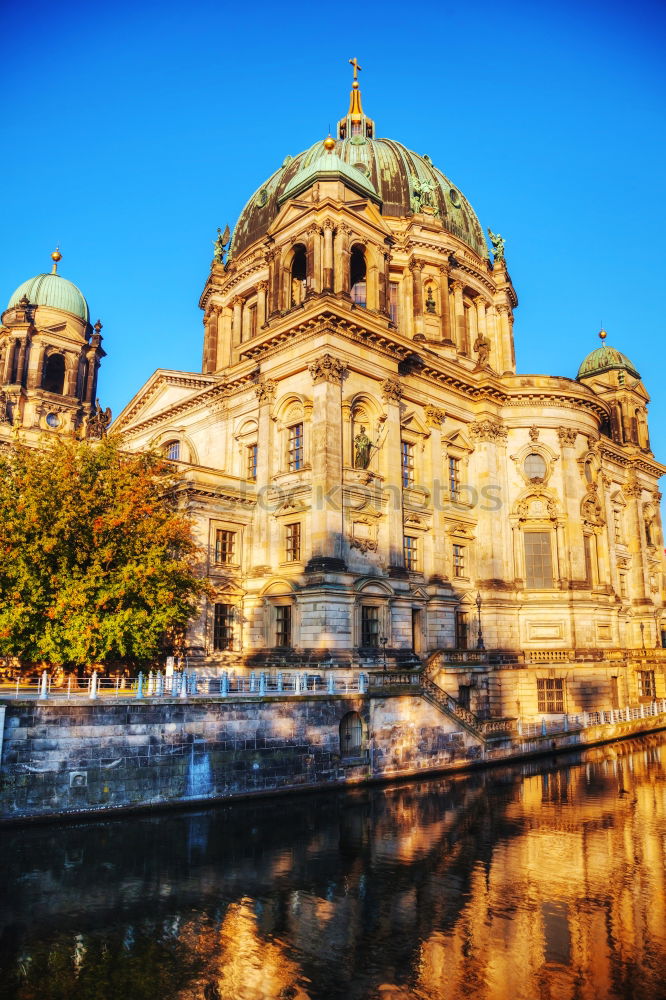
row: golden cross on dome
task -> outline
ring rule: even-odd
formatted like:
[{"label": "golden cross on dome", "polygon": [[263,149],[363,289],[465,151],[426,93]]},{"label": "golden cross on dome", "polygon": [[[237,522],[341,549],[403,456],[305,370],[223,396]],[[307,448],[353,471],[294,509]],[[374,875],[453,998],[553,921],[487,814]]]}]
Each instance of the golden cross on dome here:
[{"label": "golden cross on dome", "polygon": [[358,71],[362,71],[362,69],[358,63],[357,57],[353,57],[355,58],[349,60],[349,63],[353,66],[354,70],[354,76],[353,78],[356,83],[358,79]]}]

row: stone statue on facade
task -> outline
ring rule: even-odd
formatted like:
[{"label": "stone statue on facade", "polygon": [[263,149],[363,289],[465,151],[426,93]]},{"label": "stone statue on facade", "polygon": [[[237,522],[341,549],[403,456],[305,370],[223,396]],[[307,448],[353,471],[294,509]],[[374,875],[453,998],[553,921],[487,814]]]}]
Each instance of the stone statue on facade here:
[{"label": "stone statue on facade", "polygon": [[427,313],[434,314],[436,311],[436,302],[434,298],[433,293],[432,286],[428,285],[427,290],[427,296],[425,304]]},{"label": "stone statue on facade", "polygon": [[487,231],[491,242],[495,261],[504,261],[505,257],[505,241],[500,234],[495,234],[488,227]]},{"label": "stone statue on facade", "polygon": [[112,410],[108,407],[103,411],[98,398],[95,404],[95,408],[90,417],[88,425],[88,437],[94,439],[101,439],[106,437],[107,431],[112,419]]},{"label": "stone statue on facade", "polygon": [[490,351],[490,340],[480,332],[479,333],[474,343],[474,350],[477,355],[477,363],[476,367],[480,369],[488,366]]},{"label": "stone statue on facade", "polygon": [[11,424],[12,422],[9,405],[9,397],[4,391],[0,390],[0,423],[7,423]]},{"label": "stone statue on facade", "polygon": [[413,183],[413,192],[411,200],[411,205],[412,209],[416,214],[425,211],[429,214],[437,214],[434,196],[434,187],[432,181],[414,178]]},{"label": "stone statue on facade", "polygon": [[359,433],[355,436],[354,441],[355,454],[354,455],[354,467],[358,469],[367,469],[370,461],[371,447],[371,442],[365,432],[365,426],[362,425]]}]

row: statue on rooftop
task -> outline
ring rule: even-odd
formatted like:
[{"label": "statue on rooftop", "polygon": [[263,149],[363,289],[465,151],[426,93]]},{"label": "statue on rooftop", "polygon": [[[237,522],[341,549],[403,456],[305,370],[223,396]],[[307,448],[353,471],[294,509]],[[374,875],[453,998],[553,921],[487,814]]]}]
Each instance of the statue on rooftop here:
[{"label": "statue on rooftop", "polygon": [[488,228],[487,230],[492,246],[494,258],[497,261],[504,261],[505,257],[505,241],[500,234],[495,234]]}]

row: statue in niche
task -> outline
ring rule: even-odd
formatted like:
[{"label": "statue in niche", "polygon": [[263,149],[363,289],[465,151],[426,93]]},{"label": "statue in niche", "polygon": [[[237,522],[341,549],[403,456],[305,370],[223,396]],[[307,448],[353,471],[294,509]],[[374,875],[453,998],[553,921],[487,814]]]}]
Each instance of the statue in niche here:
[{"label": "statue in niche", "polygon": [[305,282],[301,279],[294,277],[291,283],[291,302],[292,306],[298,306],[303,302],[305,295]]},{"label": "statue in niche", "polygon": [[434,314],[436,311],[436,303],[433,294],[432,286],[428,284],[427,289],[427,295],[425,304],[426,306],[426,311],[431,314]]},{"label": "statue in niche", "polygon": [[367,469],[370,461],[371,447],[371,442],[365,432],[365,426],[361,424],[360,432],[354,437],[354,467],[358,469]]},{"label": "statue in niche", "polygon": [[488,228],[487,230],[492,246],[494,258],[497,261],[504,261],[505,257],[505,241],[500,234],[495,234]]},{"label": "statue in niche", "polygon": [[484,336],[480,331],[474,343],[474,350],[477,355],[477,370],[488,366],[490,351],[490,342],[489,338]]}]

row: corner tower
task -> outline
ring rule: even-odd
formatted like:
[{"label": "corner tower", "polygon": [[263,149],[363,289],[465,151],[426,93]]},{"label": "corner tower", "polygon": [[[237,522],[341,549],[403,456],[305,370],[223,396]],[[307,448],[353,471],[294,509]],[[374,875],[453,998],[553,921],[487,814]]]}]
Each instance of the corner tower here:
[{"label": "corner tower", "polygon": [[13,293],[1,318],[0,337],[0,435],[6,439],[21,428],[25,440],[34,442],[44,433],[56,433],[68,436],[86,436],[94,413],[99,364],[105,353],[102,347],[101,322],[91,326],[87,301],[77,286],[57,272],[62,256],[57,248],[51,256],[53,262],[51,272],[39,274],[22,283]]}]

